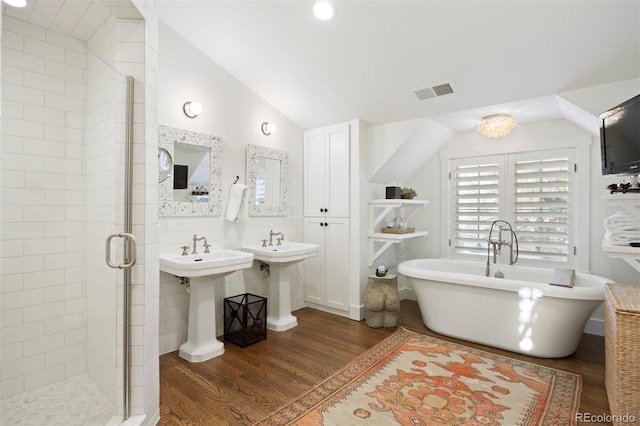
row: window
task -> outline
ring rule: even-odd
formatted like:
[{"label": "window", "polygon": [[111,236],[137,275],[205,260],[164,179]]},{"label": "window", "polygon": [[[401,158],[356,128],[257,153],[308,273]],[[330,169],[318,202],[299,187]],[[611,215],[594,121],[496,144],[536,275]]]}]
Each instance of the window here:
[{"label": "window", "polygon": [[475,158],[468,164],[462,160],[454,169],[453,174],[454,198],[455,202],[454,211],[454,253],[476,255],[486,255],[487,240],[492,222],[500,217],[499,178],[500,158]]},{"label": "window", "polygon": [[487,241],[492,222],[500,218],[511,223],[518,238],[520,258],[525,263],[573,267],[574,262],[575,204],[575,150],[554,150],[457,159],[450,161],[451,220],[449,256],[471,258],[487,255]]}]

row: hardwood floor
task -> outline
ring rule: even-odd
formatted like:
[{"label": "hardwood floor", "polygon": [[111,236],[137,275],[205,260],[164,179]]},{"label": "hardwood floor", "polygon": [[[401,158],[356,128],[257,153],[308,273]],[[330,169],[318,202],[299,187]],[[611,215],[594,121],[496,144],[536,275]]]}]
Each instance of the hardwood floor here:
[{"label": "hardwood floor", "polygon": [[[371,329],[364,321],[358,322],[305,307],[295,312],[299,324],[296,328],[283,332],[268,331],[267,339],[244,348],[226,342],[224,355],[205,362],[192,364],[179,357],[177,351],[160,357],[160,425],[235,425],[250,424],[303,393],[338,370],[350,361],[394,332],[391,328]],[[511,357],[579,374],[583,380],[580,412],[601,415],[610,414],[605,388],[604,337],[585,334],[576,353],[569,357],[558,359],[543,359],[530,357],[449,338],[429,331],[422,322],[417,303],[405,300],[402,304],[398,325],[411,330]],[[609,425],[612,423],[588,423],[592,425]]]}]

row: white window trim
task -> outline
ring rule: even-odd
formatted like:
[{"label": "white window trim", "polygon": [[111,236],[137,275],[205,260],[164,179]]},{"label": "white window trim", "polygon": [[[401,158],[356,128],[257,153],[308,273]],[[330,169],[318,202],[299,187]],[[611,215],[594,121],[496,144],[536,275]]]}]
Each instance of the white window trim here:
[{"label": "white window trim", "polygon": [[[485,157],[493,155],[518,154],[567,148],[574,149],[577,168],[575,173],[574,186],[569,190],[575,190],[574,206],[572,213],[576,223],[573,241],[575,249],[574,266],[577,271],[590,272],[590,190],[590,148],[592,141],[591,136],[571,136],[561,140],[545,141],[536,140],[534,149],[533,143],[507,144],[495,144],[495,140],[463,150],[457,149],[450,150],[444,149],[440,152],[441,166],[441,207],[442,229],[447,231],[442,233],[441,244],[441,255],[449,257],[449,240],[452,235],[452,223],[453,215],[451,209],[452,202],[451,198],[449,174],[450,170],[450,160],[478,157]],[[543,267],[555,267],[551,262],[545,262]],[[467,256],[471,260],[481,261],[477,256]],[[519,261],[518,264],[525,264],[530,262]],[[543,266],[540,262],[535,262],[537,266]]]}]

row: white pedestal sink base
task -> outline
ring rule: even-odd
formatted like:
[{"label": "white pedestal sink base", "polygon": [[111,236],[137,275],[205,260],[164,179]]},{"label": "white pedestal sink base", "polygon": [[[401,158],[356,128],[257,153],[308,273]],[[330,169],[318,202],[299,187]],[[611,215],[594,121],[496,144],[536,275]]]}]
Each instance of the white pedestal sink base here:
[{"label": "white pedestal sink base", "polygon": [[218,278],[210,277],[202,278],[190,278],[190,301],[188,323],[188,334],[187,341],[180,346],[179,355],[184,359],[190,362],[202,362],[220,355],[224,352],[224,344],[216,339],[215,287],[215,284]]},{"label": "white pedestal sink base", "polygon": [[298,325],[296,317],[291,314],[291,301],[290,278],[290,265],[285,263],[271,263],[270,268],[269,297],[268,302],[267,329],[275,331],[284,331],[295,327]]}]

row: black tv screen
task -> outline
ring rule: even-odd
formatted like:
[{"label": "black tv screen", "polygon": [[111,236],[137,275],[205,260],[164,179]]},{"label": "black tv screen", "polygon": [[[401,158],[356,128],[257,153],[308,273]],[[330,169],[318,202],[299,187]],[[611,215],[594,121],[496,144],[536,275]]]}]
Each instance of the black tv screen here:
[{"label": "black tv screen", "polygon": [[615,174],[640,174],[640,94],[605,112],[600,115],[600,130],[602,169],[602,175]]},{"label": "black tv screen", "polygon": [[187,184],[188,178],[188,166],[184,165],[174,165],[174,182],[173,189],[185,189],[189,186]]}]

